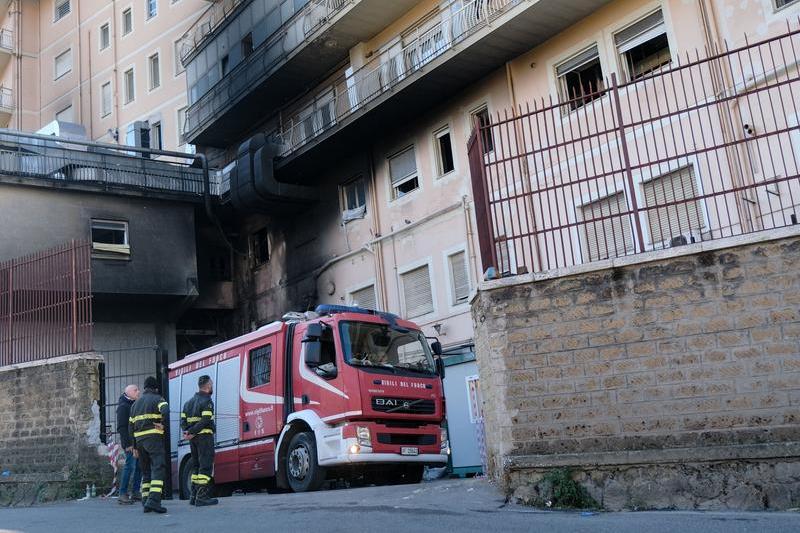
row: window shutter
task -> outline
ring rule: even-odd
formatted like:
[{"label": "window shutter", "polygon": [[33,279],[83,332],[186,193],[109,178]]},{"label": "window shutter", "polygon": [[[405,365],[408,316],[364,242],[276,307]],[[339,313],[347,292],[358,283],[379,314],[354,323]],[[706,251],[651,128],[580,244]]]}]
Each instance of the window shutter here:
[{"label": "window shutter", "polygon": [[416,170],[415,150],[413,146],[394,156],[389,159],[390,174],[392,183],[395,185],[412,175],[416,174],[417,168]]},{"label": "window shutter", "polygon": [[[585,223],[583,231],[585,239],[584,253],[590,262],[625,255],[633,250],[633,239],[629,216],[623,215]],[[628,212],[625,192],[620,192],[613,195],[583,206],[582,211],[583,220],[588,221]]]},{"label": "window shutter", "polygon": [[624,52],[649,40],[661,34],[665,33],[664,20],[662,9],[658,10],[619,32],[614,35],[615,43],[620,52]]},{"label": "window shutter", "polygon": [[661,176],[644,184],[643,189],[645,200],[645,206],[650,207],[678,202],[680,203],[648,211],[648,218],[650,233],[650,243],[669,242],[673,237],[684,235],[688,238],[691,231],[700,229],[704,227],[700,201],[691,199],[698,197],[698,189],[693,166],[689,165],[676,171]]},{"label": "window shutter", "polygon": [[404,298],[406,317],[410,319],[428,314],[433,312],[433,298],[428,266],[426,265],[400,275],[401,276]]},{"label": "window shutter", "polygon": [[594,45],[562,63],[556,67],[557,76],[561,77],[570,72],[598,58],[599,54],[597,45]]},{"label": "window shutter", "polygon": [[451,276],[451,284],[452,298],[454,303],[462,303],[468,299],[470,290],[468,269],[467,268],[466,254],[462,251],[448,257]]},{"label": "window shutter", "polygon": [[69,14],[71,10],[70,0],[64,0],[56,4],[56,8],[55,19],[57,21]]},{"label": "window shutter", "polygon": [[374,284],[354,292],[350,294],[351,301],[351,305],[367,309],[376,310],[377,306],[375,288]]},{"label": "window shutter", "polygon": [[102,85],[102,95],[101,93],[102,101],[102,112],[103,116],[107,115],[111,113],[112,101],[112,97],[111,84],[107,83]]}]

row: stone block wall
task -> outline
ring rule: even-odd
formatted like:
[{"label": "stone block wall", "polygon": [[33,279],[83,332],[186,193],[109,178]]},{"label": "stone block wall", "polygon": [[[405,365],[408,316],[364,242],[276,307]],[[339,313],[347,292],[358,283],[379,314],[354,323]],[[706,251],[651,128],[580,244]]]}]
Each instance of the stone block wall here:
[{"label": "stone block wall", "polygon": [[104,359],[98,354],[80,354],[0,368],[0,471],[7,474],[0,476],[0,505],[26,504],[82,495],[86,484],[95,483],[101,490],[108,487],[112,473],[109,463],[102,455],[104,448],[100,441],[100,414],[98,402],[100,395],[99,365]]},{"label": "stone block wall", "polygon": [[[800,501],[800,236],[714,249],[701,244],[663,253],[643,264],[630,257],[601,269],[582,267],[581,273],[560,272],[561,276],[526,276],[485,283],[472,303],[484,407],[490,471],[510,492],[533,483],[548,469],[569,467],[598,501],[609,507],[752,508],[797,506]],[[657,500],[636,486],[675,495]]]}]

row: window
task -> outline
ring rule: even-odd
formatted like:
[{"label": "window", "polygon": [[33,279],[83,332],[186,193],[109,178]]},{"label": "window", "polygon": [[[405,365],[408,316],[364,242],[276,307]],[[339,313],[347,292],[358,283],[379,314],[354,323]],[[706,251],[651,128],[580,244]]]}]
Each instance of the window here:
[{"label": "window", "polygon": [[157,15],[158,5],[157,0],[146,0],[146,7],[147,19],[151,19]]},{"label": "window", "polygon": [[106,23],[100,26],[100,35],[99,42],[100,50],[104,50],[110,46],[110,24]]},{"label": "window", "polygon": [[425,265],[401,274],[401,278],[406,318],[410,319],[422,316],[434,312],[432,291],[428,265]]},{"label": "window", "polygon": [[567,111],[580,108],[603,95],[604,83],[602,68],[600,61],[597,44],[596,44],[555,67],[563,103],[570,102]]},{"label": "window", "polygon": [[371,284],[371,285],[355,291],[350,294],[350,305],[373,310],[377,309],[377,304],[375,286]]},{"label": "window", "polygon": [[463,250],[454,254],[448,256],[448,267],[450,272],[451,298],[452,304],[456,305],[464,303],[468,300],[470,290],[469,275],[467,264],[466,254]]},{"label": "window", "polygon": [[178,109],[177,114],[177,123],[178,141],[178,145],[181,146],[186,143],[185,134],[185,126],[187,106],[182,108]]},{"label": "window", "polygon": [[246,58],[254,51],[253,38],[252,33],[247,33],[241,41],[241,47],[242,57]]},{"label": "window", "polygon": [[91,222],[91,233],[93,256],[104,258],[126,258],[130,256],[130,251],[128,229],[128,223],[123,221],[117,221],[93,219]]},{"label": "window", "polygon": [[410,146],[399,153],[389,158],[389,168],[391,181],[393,189],[393,199],[399,198],[417,189],[419,186],[414,146]]},{"label": "window", "polygon": [[221,58],[220,62],[221,76],[222,77],[226,76],[229,71],[229,57],[230,56],[226,55]]},{"label": "window", "polygon": [[112,111],[112,91],[111,82],[107,82],[101,85],[101,117],[108,116]]},{"label": "window", "polygon": [[131,8],[126,8],[122,13],[122,34],[126,35],[132,32],[133,28],[133,21],[132,12]]},{"label": "window", "polygon": [[781,9],[785,7],[793,4],[797,4],[800,0],[775,0],[775,5],[776,9]]},{"label": "window", "polygon": [[321,356],[319,368],[324,372],[323,378],[325,374],[331,375],[331,373],[335,371],[336,361],[336,351],[333,330],[329,325],[323,325],[322,335],[320,339],[321,345]]},{"label": "window", "polygon": [[693,199],[699,196],[693,165],[685,167],[658,177],[643,184],[643,194],[646,207],[654,207],[660,205],[668,205],[665,207],[648,211],[648,223],[650,239],[650,244],[663,243],[668,246],[673,238],[682,236],[686,238],[686,242],[692,242],[692,234],[698,231],[704,227],[704,219],[699,201]]},{"label": "window", "polygon": [[269,383],[271,378],[271,355],[272,349],[271,345],[267,345],[249,351],[249,387],[252,388],[261,386]]},{"label": "window", "polygon": [[134,69],[129,69],[124,72],[124,100],[126,104],[132,102],[135,98],[135,86]]},{"label": "window", "polygon": [[72,104],[59,111],[55,115],[55,120],[62,122],[74,122],[74,117]]},{"label": "window", "polygon": [[68,15],[71,11],[71,7],[70,0],[59,0],[55,2],[55,7],[54,22],[56,22]]},{"label": "window", "polygon": [[618,192],[607,197],[590,203],[581,207],[582,220],[586,221],[581,231],[584,232],[584,257],[589,261],[596,261],[625,255],[633,250],[633,239],[629,216],[619,214],[628,212],[625,192]]},{"label": "window", "polygon": [[163,149],[162,126],[161,122],[159,121],[153,123],[150,127],[150,146],[152,149],[159,150]]},{"label": "window", "polygon": [[160,86],[160,63],[159,54],[155,53],[148,58],[149,72],[149,86],[150,90],[154,90]]},{"label": "window", "polygon": [[181,60],[181,52],[182,46],[181,41],[175,41],[174,44],[174,72],[175,76],[182,74],[185,70]]},{"label": "window", "polygon": [[347,211],[352,211],[365,208],[366,200],[366,186],[363,178],[360,177],[342,186],[343,202],[344,209]]},{"label": "window", "polygon": [[477,122],[481,127],[487,129],[481,129],[482,133],[481,139],[482,141],[484,154],[490,153],[494,150],[493,133],[490,127],[491,123],[491,120],[488,108],[485,106],[473,112],[472,111],[473,123]]},{"label": "window", "polygon": [[455,170],[452,146],[451,136],[449,128],[444,128],[434,134],[435,149],[437,158],[437,171],[439,176],[443,176]]},{"label": "window", "polygon": [[634,80],[645,76],[663,66],[668,65],[671,61],[671,55],[662,11],[660,9],[613,35],[615,44],[628,80]]},{"label": "window", "polygon": [[267,228],[264,228],[252,234],[250,238],[250,251],[254,269],[268,263],[269,259],[269,255],[268,232]]},{"label": "window", "polygon": [[70,72],[72,68],[72,58],[71,49],[68,49],[55,57],[54,62],[54,79],[58,79]]}]

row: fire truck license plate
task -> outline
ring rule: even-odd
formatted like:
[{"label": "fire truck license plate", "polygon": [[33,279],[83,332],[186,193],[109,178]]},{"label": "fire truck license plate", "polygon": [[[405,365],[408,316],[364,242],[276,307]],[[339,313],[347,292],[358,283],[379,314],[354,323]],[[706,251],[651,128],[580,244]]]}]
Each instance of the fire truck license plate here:
[{"label": "fire truck license plate", "polygon": [[408,456],[414,456],[419,455],[419,449],[416,447],[401,447],[401,455]]}]

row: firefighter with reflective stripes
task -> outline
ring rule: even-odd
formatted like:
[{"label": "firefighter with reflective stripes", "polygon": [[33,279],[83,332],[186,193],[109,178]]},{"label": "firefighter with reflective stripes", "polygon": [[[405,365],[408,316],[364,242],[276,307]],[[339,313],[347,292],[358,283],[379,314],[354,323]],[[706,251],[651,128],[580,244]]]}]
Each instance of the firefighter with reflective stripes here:
[{"label": "firefighter with reflective stripes", "polygon": [[134,449],[140,461],[142,476],[141,493],[145,513],[149,512],[166,513],[167,509],[161,505],[162,493],[167,473],[164,438],[169,421],[169,405],[159,393],[157,380],[153,377],[148,377],[144,382],[144,391],[131,407],[129,423],[129,430],[133,440]]},{"label": "firefighter with reflective stripes", "polygon": [[184,404],[181,416],[181,423],[184,438],[190,441],[191,456],[194,460],[191,478],[192,485],[190,500],[191,505],[201,506],[216,505],[219,501],[212,497],[212,477],[215,449],[215,442],[214,433],[216,428],[214,420],[214,406],[211,397],[213,390],[213,382],[208,374],[198,378],[198,392]]}]

